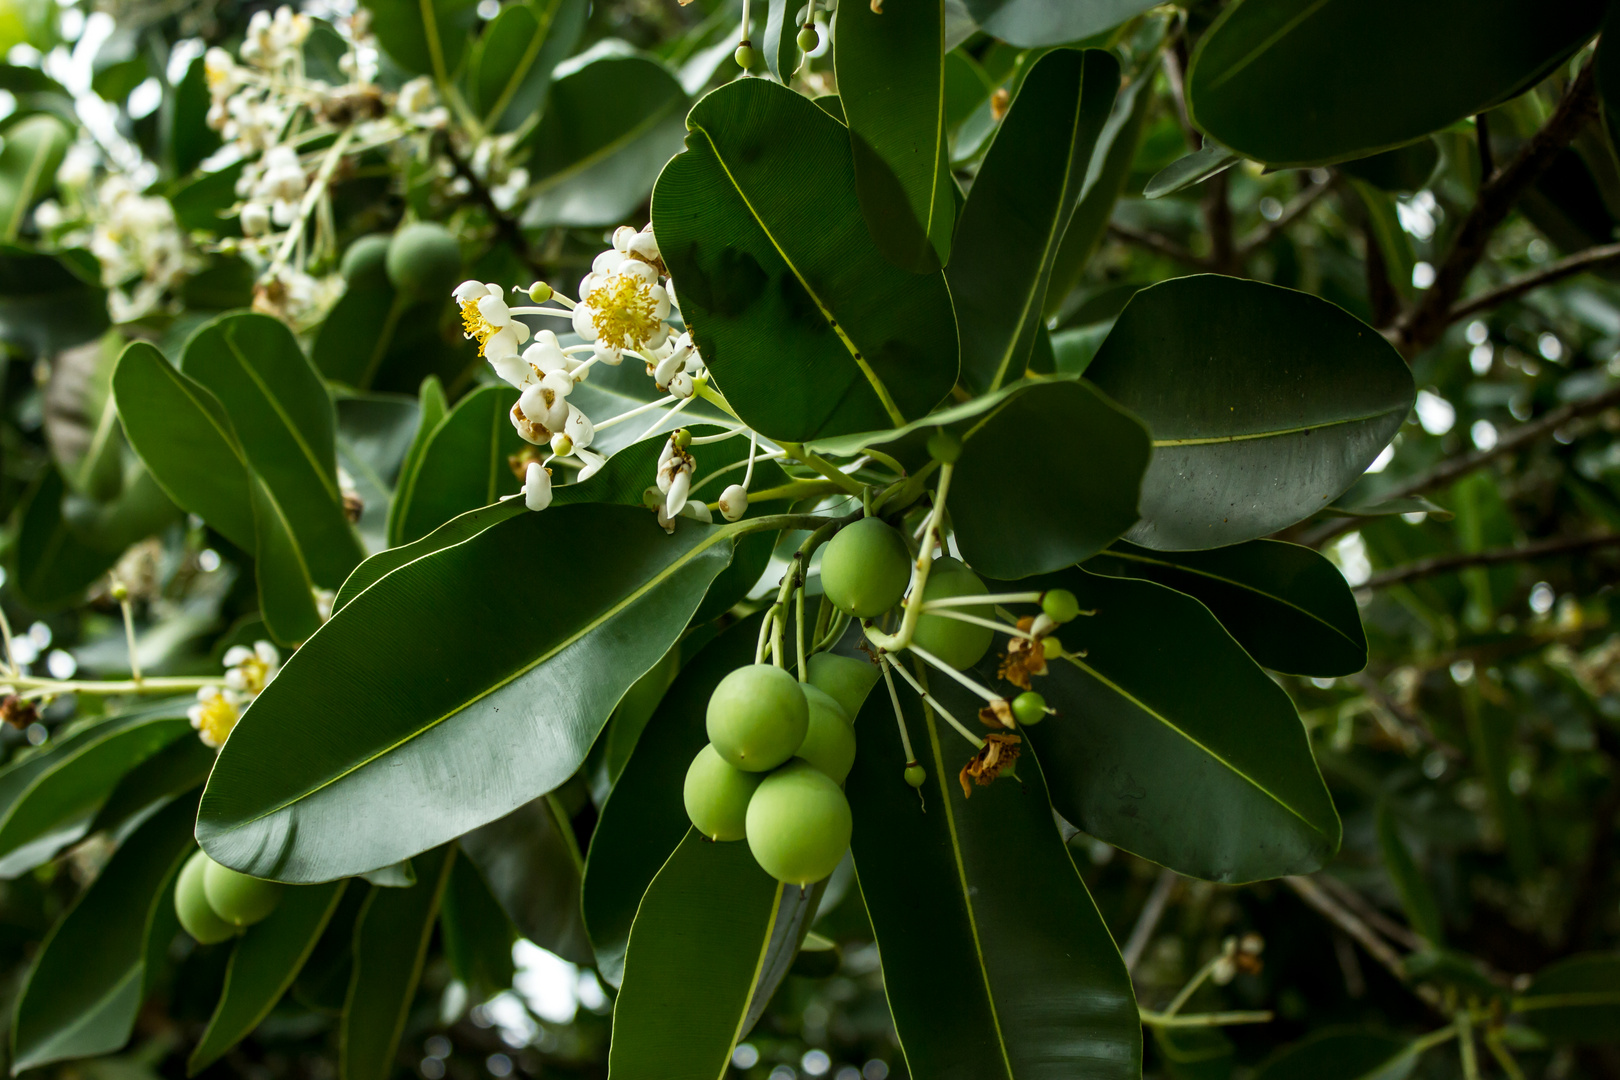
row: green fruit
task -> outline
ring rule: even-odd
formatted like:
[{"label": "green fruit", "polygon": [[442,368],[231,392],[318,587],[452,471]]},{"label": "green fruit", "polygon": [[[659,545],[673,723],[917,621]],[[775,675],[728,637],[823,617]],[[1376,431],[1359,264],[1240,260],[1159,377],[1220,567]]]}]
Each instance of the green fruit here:
[{"label": "green fruit", "polygon": [[460,247],[454,236],[442,225],[430,222],[417,222],[405,226],[396,232],[387,250],[386,265],[387,276],[397,290],[409,297],[420,299],[439,298],[451,291],[460,275],[461,265]]},{"label": "green fruit", "polygon": [[848,847],[852,830],[851,811],[842,791],[828,776],[805,762],[795,761],[765,778],[749,803],[746,818],[746,833],[750,849],[760,866],[779,881],[803,886],[831,875]]},{"label": "green fruit", "polygon": [[816,48],[819,43],[819,39],[814,29],[805,27],[798,32],[796,42],[801,52],[808,52]]},{"label": "green fruit", "polygon": [[842,784],[852,767],[856,751],[856,741],[848,714],[834,698],[812,685],[802,686],[809,708],[808,732],[796,755],[822,771],[837,783]]},{"label": "green fruit", "polygon": [[228,939],[236,933],[236,928],[219,916],[213,909],[206,898],[203,879],[206,867],[214,864],[200,848],[187,860],[178,876],[174,890],[175,911],[182,928],[201,944],[214,944]]},{"label": "green fruit", "polygon": [[863,518],[840,530],[824,547],[820,571],[823,588],[828,599],[842,611],[863,619],[873,618],[888,610],[900,601],[910,581],[911,558],[904,540],[898,531],[876,518]]},{"label": "green fruit", "polygon": [[221,919],[237,927],[245,927],[261,921],[275,909],[284,886],[280,883],[248,876],[210,860],[206,865],[202,875],[204,892],[208,904]]},{"label": "green fruit", "polygon": [[756,59],[754,50],[747,43],[738,46],[734,53],[734,60],[737,66],[745,70],[752,68]]},{"label": "green fruit", "polygon": [[830,695],[851,718],[857,716],[869,692],[881,675],[878,667],[867,661],[830,653],[818,653],[808,657],[808,684]]},{"label": "green fruit", "polygon": [[926,780],[926,770],[918,764],[911,764],[904,769],[904,779],[909,786],[920,789]]},{"label": "green fruit", "polygon": [[1019,726],[1033,726],[1045,718],[1046,701],[1042,695],[1033,691],[1026,691],[1018,695],[1011,703],[1011,708]]},{"label": "green fruit", "polygon": [[789,760],[803,741],[808,727],[808,704],[796,678],[773,665],[755,664],[732,671],[718,684],[707,705],[706,729],[711,742],[722,758],[739,769],[764,773]]},{"label": "green fruit", "polygon": [[763,779],[762,774],[742,771],[727,763],[711,745],[707,745],[694,757],[686,775],[683,791],[684,802],[689,818],[702,834],[714,841],[734,841],[744,839],[746,814],[751,797]]},{"label": "green fruit", "polygon": [[387,258],[390,247],[390,237],[378,234],[371,234],[354,241],[345,252],[340,265],[342,276],[350,286],[383,284],[387,279]]},{"label": "green fruit", "polygon": [[[969,668],[978,662],[990,648],[995,633],[992,629],[939,615],[924,614],[918,619],[912,642],[957,670]],[[933,562],[924,591],[924,601],[986,595],[989,591],[976,574],[954,558],[944,557]],[[993,617],[993,607],[988,605],[955,607],[952,611],[988,619]]]},{"label": "green fruit", "polygon": [[954,434],[942,428],[938,428],[928,438],[926,448],[931,458],[945,464],[953,464],[958,461],[962,450],[961,442]]},{"label": "green fruit", "polygon": [[1071,591],[1064,589],[1052,589],[1043,594],[1041,598],[1041,605],[1044,613],[1055,622],[1066,623],[1078,616],[1080,612],[1078,600]]}]

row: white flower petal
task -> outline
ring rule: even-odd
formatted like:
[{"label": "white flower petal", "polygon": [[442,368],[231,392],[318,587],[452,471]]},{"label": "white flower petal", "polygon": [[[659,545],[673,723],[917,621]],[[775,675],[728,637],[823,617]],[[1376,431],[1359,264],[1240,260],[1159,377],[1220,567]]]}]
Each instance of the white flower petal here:
[{"label": "white flower petal", "polygon": [[527,466],[523,488],[523,494],[526,507],[532,511],[540,511],[549,506],[552,500],[552,488],[550,474],[539,462],[530,462]]}]

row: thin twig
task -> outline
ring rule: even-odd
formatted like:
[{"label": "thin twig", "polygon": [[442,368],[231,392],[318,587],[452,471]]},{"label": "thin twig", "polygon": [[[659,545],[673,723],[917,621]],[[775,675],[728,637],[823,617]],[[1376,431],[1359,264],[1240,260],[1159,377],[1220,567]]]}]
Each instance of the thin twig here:
[{"label": "thin twig", "polygon": [[1554,538],[1518,546],[1490,549],[1479,552],[1437,556],[1419,560],[1375,574],[1358,587],[1358,591],[1370,591],[1417,579],[1474,567],[1538,559],[1620,545],[1620,533],[1605,533],[1600,535],[1572,538]]},{"label": "thin twig", "polygon": [[1179,244],[1160,235],[1116,222],[1109,222],[1108,231],[1119,239],[1150,249],[1159,254],[1200,270],[1213,270],[1213,262],[1196,254]]},{"label": "thin twig", "polygon": [[1371,926],[1384,936],[1410,950],[1419,950],[1424,944],[1420,938],[1407,927],[1396,922],[1380,911],[1357,891],[1333,876],[1324,874],[1315,879],[1319,884],[1366,921]]},{"label": "thin twig", "polygon": [[1134,972],[1161,919],[1178,879],[1178,874],[1167,868],[1161,871],[1122,950],[1122,955],[1128,972]]},{"label": "thin twig", "polygon": [[[1361,919],[1328,894],[1312,878],[1294,875],[1282,879],[1306,904],[1327,918],[1357,942],[1373,958],[1405,985],[1407,980],[1403,959],[1395,949],[1376,933]],[[1442,997],[1433,986],[1419,985],[1409,987],[1418,997],[1437,1010],[1442,1009]]]},{"label": "thin twig", "polygon": [[1239,263],[1268,244],[1279,234],[1291,225],[1334,186],[1333,179],[1314,183],[1299,193],[1284,206],[1279,216],[1258,229],[1237,246],[1235,257]]},{"label": "thin twig", "polygon": [[1446,321],[1452,323],[1516,298],[1536,289],[1601,265],[1620,260],[1620,242],[1593,247],[1549,264],[1538,270],[1513,278],[1503,284],[1472,297],[1452,307]]}]

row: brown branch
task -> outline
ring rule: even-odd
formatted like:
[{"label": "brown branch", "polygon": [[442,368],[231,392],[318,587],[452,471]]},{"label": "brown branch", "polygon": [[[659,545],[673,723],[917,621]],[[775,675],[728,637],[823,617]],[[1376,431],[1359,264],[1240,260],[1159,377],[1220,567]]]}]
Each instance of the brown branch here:
[{"label": "brown branch", "polygon": [[[1550,434],[1572,421],[1620,404],[1620,385],[1587,398],[1568,403],[1502,434],[1491,448],[1472,452],[1443,460],[1439,464],[1380,495],[1380,501],[1395,501],[1440,488],[1492,461]],[[1362,518],[1347,518],[1327,524],[1304,535],[1299,542],[1307,546],[1318,547],[1342,534],[1360,527]]]},{"label": "brown branch", "polygon": [[1523,295],[1533,290],[1606,263],[1620,261],[1620,242],[1593,247],[1552,263],[1539,270],[1522,275],[1459,303],[1450,310],[1447,317],[1448,323],[1455,322]]},{"label": "brown branch", "polygon": [[1394,327],[1396,340],[1404,355],[1410,358],[1437,341],[1450,321],[1450,312],[1461,295],[1470,274],[1484,254],[1491,235],[1520,198],[1584,126],[1597,115],[1598,105],[1592,66],[1589,62],[1569,85],[1548,122],[1520,148],[1519,152],[1481,185],[1475,205],[1460,225],[1431,286]]},{"label": "brown branch", "polygon": [[1179,879],[1175,872],[1167,868],[1161,871],[1121,952],[1128,972],[1134,972],[1149,944]]},{"label": "brown branch", "polygon": [[1230,199],[1230,172],[1224,171],[1205,180],[1202,211],[1210,242],[1209,264],[1217,273],[1236,274],[1238,269],[1237,253],[1234,240],[1234,222]]},{"label": "brown branch", "polygon": [[1146,248],[1166,257],[1201,270],[1208,270],[1212,268],[1210,261],[1169,239],[1153,233],[1116,222],[1109,222],[1108,231],[1121,240]]},{"label": "brown branch", "polygon": [[1426,985],[1413,986],[1409,983],[1403,960],[1399,953],[1356,915],[1331,896],[1312,878],[1297,875],[1283,878],[1284,882],[1309,906],[1328,919],[1358,943],[1365,951],[1422,1000],[1438,1011],[1443,1008],[1441,995],[1434,987]]},{"label": "brown branch", "polygon": [[1334,181],[1330,179],[1319,183],[1314,183],[1299,193],[1284,206],[1278,218],[1265,224],[1238,245],[1235,255],[1239,263],[1268,244],[1279,234],[1293,223],[1334,186]]},{"label": "brown branch", "polygon": [[1598,535],[1575,538],[1555,538],[1514,547],[1497,548],[1479,552],[1437,556],[1419,560],[1372,575],[1358,590],[1369,591],[1421,578],[1469,568],[1532,560],[1616,546],[1620,546],[1620,533],[1606,533]]}]

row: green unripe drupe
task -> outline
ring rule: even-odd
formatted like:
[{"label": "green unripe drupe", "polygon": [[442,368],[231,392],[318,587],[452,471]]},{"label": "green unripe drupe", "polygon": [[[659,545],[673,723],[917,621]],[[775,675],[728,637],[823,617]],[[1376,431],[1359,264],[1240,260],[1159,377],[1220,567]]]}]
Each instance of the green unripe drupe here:
[{"label": "green unripe drupe", "polygon": [[807,26],[799,31],[796,40],[797,45],[801,52],[808,52],[816,48],[819,43],[819,39],[815,30]]},{"label": "green unripe drupe", "polygon": [[911,558],[900,532],[876,518],[867,517],[846,526],[827,543],[823,551],[820,574],[826,597],[839,609],[858,618],[873,618],[892,608],[903,596],[910,580]]},{"label": "green unripe drupe", "polygon": [[[940,615],[924,613],[918,620],[913,638],[914,643],[958,670],[969,668],[978,662],[990,648],[995,633],[992,629]],[[976,574],[954,558],[944,557],[934,560],[924,591],[924,601],[987,595],[988,590]],[[952,611],[988,619],[993,617],[993,608],[988,605],[953,607]]]},{"label": "green unripe drupe", "polygon": [[430,222],[417,222],[402,227],[394,236],[388,247],[386,262],[387,276],[396,289],[406,296],[417,299],[440,298],[454,287],[461,271],[461,253],[457,239],[441,224]]},{"label": "green unripe drupe", "polygon": [[738,46],[734,53],[734,60],[738,67],[747,70],[753,67],[755,60],[755,52],[749,44],[745,43]]},{"label": "green unripe drupe", "polygon": [[807,681],[812,686],[831,696],[851,718],[857,716],[869,692],[880,676],[879,668],[871,662],[826,652],[811,655],[808,659]]},{"label": "green unripe drupe", "polygon": [[1042,695],[1033,691],[1026,691],[1018,695],[1011,703],[1012,713],[1020,726],[1033,726],[1045,718],[1046,701]]},{"label": "green unripe drupe", "polygon": [[707,705],[706,728],[710,740],[721,757],[737,768],[755,772],[767,771],[787,761],[803,742],[808,726],[808,704],[797,680],[781,668],[765,664],[754,664],[732,671],[718,684]]},{"label": "green unripe drupe", "polygon": [[856,740],[848,714],[834,698],[811,684],[802,687],[809,708],[807,735],[795,755],[822,771],[837,783],[842,784],[852,767],[856,752]]},{"label": "green unripe drupe", "polygon": [[378,234],[372,234],[360,238],[351,244],[344,254],[340,265],[342,276],[350,286],[382,284],[387,278],[386,262],[390,244],[390,237]]},{"label": "green unripe drupe", "polygon": [[906,766],[904,773],[904,779],[909,786],[920,789],[926,780],[926,771],[921,765],[916,763]]},{"label": "green unripe drupe", "polygon": [[1044,593],[1041,599],[1042,610],[1049,618],[1059,623],[1066,623],[1077,617],[1080,612],[1078,600],[1071,591],[1064,589],[1053,589]]},{"label": "green unripe drupe", "polygon": [[210,860],[202,870],[203,888],[208,904],[221,919],[236,927],[245,927],[261,921],[277,907],[284,886],[280,883],[248,876]]},{"label": "green unripe drupe", "polygon": [[182,928],[201,944],[214,944],[228,939],[236,933],[236,928],[219,916],[209,904],[205,894],[203,878],[206,867],[214,864],[200,848],[187,860],[178,876],[174,891],[175,911]]},{"label": "green unripe drupe", "polygon": [[684,802],[689,818],[702,834],[714,841],[736,841],[744,838],[747,807],[752,796],[763,778],[762,774],[740,770],[727,763],[711,745],[707,745],[694,757],[686,775],[683,791]]},{"label": "green unripe drupe", "polygon": [[746,831],[750,849],[760,866],[779,881],[804,886],[829,876],[848,848],[852,830],[851,810],[839,786],[821,771],[801,761],[795,761],[765,778],[749,803],[746,819]]},{"label": "green unripe drupe", "polygon": [[945,464],[955,464],[959,458],[962,448],[960,440],[953,434],[943,428],[938,428],[928,438],[926,448],[931,458]]}]

